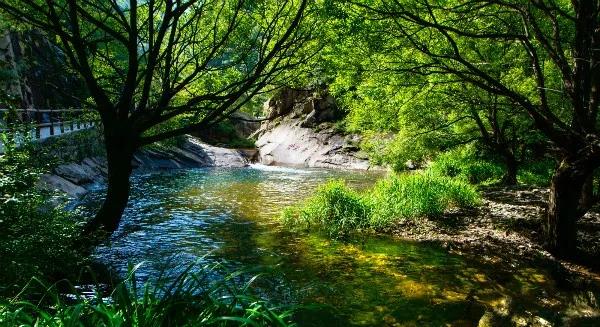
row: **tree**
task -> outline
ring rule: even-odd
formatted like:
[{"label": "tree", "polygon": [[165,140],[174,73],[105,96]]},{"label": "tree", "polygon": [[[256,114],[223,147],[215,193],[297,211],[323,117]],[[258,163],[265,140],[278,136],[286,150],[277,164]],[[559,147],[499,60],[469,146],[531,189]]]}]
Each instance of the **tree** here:
[{"label": "tree", "polygon": [[45,32],[64,52],[73,68],[84,79],[102,123],[108,166],[108,185],[106,198],[100,210],[86,227],[86,232],[101,230],[111,233],[116,230],[129,197],[131,164],[134,152],[142,146],[207,127],[230,115],[269,85],[284,77],[285,70],[302,63],[311,53],[303,47],[312,39],[310,25],[307,19],[309,0],[257,1],[235,0],[106,0],[0,0],[0,13]]},{"label": "tree", "polygon": [[[373,1],[352,1],[354,8],[371,19],[388,24],[380,32],[398,39],[397,45],[404,51],[395,59],[397,70],[410,74],[442,76],[472,85],[509,101],[528,115],[536,127],[554,144],[559,164],[552,179],[548,213],[545,228],[548,248],[557,256],[572,256],[576,250],[576,223],[597,200],[591,190],[593,174],[600,164],[600,135],[597,121],[600,96],[600,23],[599,18],[600,2],[596,0],[575,0],[571,1],[549,0],[520,1],[514,0],[400,1],[377,0]],[[508,72],[501,78],[495,75],[498,70]],[[512,61],[502,60],[513,57]]]},{"label": "tree", "polygon": [[[386,32],[390,21],[364,19],[364,15],[351,6],[329,2],[326,6],[328,40],[314,65],[320,79],[326,81],[339,102],[349,113],[346,123],[348,130],[366,135],[363,148],[369,149],[372,159],[399,169],[405,169],[407,160],[416,161],[428,161],[442,151],[469,143],[475,143],[485,157],[502,162],[506,168],[502,182],[509,185],[516,184],[519,166],[524,162],[539,133],[531,133],[532,125],[524,113],[516,112],[513,104],[510,100],[447,76],[436,74],[411,74],[400,65],[406,52],[410,53],[412,49],[402,45],[402,40]],[[503,68],[489,72],[499,79],[506,78],[511,72]],[[495,60],[516,61],[515,54],[508,53]],[[516,81],[512,84],[523,83],[523,81]],[[480,51],[479,56],[486,55]]]}]

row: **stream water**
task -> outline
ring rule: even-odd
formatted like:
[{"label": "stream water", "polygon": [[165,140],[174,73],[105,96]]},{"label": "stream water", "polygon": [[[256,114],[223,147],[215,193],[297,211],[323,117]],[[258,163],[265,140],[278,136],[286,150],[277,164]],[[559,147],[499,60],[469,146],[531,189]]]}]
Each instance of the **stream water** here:
[{"label": "stream water", "polygon": [[[304,318],[324,322],[320,325],[364,325],[369,326],[476,325],[486,309],[512,310],[524,317],[540,317],[559,326],[565,318],[583,324],[598,312],[592,292],[562,289],[544,268],[521,266],[498,268],[451,254],[440,247],[375,236],[353,242],[338,242],[314,233],[289,231],[278,222],[277,217],[285,206],[294,204],[311,194],[315,187],[329,178],[341,178],[358,189],[369,187],[381,175],[358,172],[252,166],[240,169],[199,169],[135,174],[132,195],[120,227],[108,244],[96,249],[95,258],[123,276],[129,263],[145,262],[137,272],[141,279],[157,277],[162,272],[167,278],[177,275],[192,262],[224,262],[232,270],[266,267],[273,271],[273,284],[263,289],[264,295],[275,301],[298,303],[317,302],[332,306],[336,319],[329,312],[317,317]],[[97,210],[103,192],[99,190],[90,194],[81,204],[81,210]]]}]

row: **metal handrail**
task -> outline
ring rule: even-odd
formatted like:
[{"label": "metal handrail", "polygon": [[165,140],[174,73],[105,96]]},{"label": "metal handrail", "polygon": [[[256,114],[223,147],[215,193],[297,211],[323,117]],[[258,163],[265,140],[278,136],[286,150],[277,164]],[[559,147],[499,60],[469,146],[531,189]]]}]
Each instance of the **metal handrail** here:
[{"label": "metal handrail", "polygon": [[92,110],[82,109],[14,109],[0,108],[0,112],[9,112],[13,111],[14,112],[32,112],[45,113],[66,112],[87,112]]}]

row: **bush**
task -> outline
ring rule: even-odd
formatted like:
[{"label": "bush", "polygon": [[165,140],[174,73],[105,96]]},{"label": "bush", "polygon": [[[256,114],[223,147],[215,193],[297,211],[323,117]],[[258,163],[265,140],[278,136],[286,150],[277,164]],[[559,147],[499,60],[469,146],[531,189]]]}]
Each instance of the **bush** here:
[{"label": "bush", "polygon": [[76,266],[81,260],[81,255],[75,250],[73,245],[78,234],[78,229],[73,215],[52,204],[52,195],[39,190],[36,185],[40,175],[44,170],[42,163],[36,162],[38,158],[31,155],[31,148],[27,143],[18,148],[10,141],[12,138],[4,136],[5,154],[0,157],[0,244],[0,257],[3,261],[0,265],[0,294],[12,294],[17,291],[33,276],[46,276],[51,279],[66,277],[62,274],[71,267],[73,272],[77,270]]},{"label": "bush", "polygon": [[331,181],[319,187],[315,194],[298,207],[286,208],[282,215],[284,223],[293,227],[300,227],[324,230],[333,238],[343,237],[354,231],[369,228],[384,228],[402,220],[423,217],[439,217],[447,210],[453,207],[473,207],[479,204],[480,198],[474,186],[470,185],[464,181],[427,173],[408,174],[394,175],[377,183],[373,189],[361,194],[354,191],[341,181]]},{"label": "bush", "polygon": [[423,137],[416,138],[409,136],[404,132],[396,134],[364,133],[360,148],[367,153],[370,161],[374,164],[388,166],[395,172],[401,172],[407,170],[406,162],[410,160],[414,162],[421,163],[428,157],[434,153],[427,144],[429,140]]},{"label": "bush", "polygon": [[437,175],[460,179],[473,184],[490,184],[499,182],[504,174],[504,170],[503,166],[492,161],[479,159],[476,155],[473,147],[461,147],[446,152],[439,155],[428,169],[432,173]]},{"label": "bush", "polygon": [[383,227],[403,219],[412,219],[420,217],[439,217],[448,209],[454,207],[475,207],[480,201],[479,195],[475,188],[463,181],[446,177],[434,175],[429,173],[416,173],[399,175],[380,181],[369,194],[371,204],[374,209],[372,213],[370,224],[375,227]]},{"label": "bush", "polygon": [[[209,282],[209,274],[220,268],[216,265],[202,269],[197,273],[191,273],[192,265],[172,282],[166,283],[160,281],[147,282],[142,286],[136,285],[135,268],[131,268],[128,277],[116,286],[107,298],[98,292],[91,298],[82,296],[78,290],[68,283],[64,282],[71,293],[73,300],[65,300],[58,290],[58,284],[48,286],[41,281],[33,280],[17,297],[10,300],[0,300],[0,326],[7,326],[286,326],[290,325],[295,312],[293,308],[277,307],[251,294],[252,284],[258,276],[251,277],[248,282],[239,285],[239,273],[228,274],[224,279],[216,282]],[[31,298],[39,294],[40,287],[43,295],[42,299],[32,302]]]},{"label": "bush", "polygon": [[343,181],[337,180],[332,180],[318,187],[315,194],[311,197],[300,207],[292,207],[284,209],[283,218],[285,223],[289,225],[300,226],[307,228],[317,227],[326,231],[331,237],[336,238],[348,235],[352,231],[359,230],[368,226],[368,218],[372,209],[368,202],[360,195],[348,187]]}]

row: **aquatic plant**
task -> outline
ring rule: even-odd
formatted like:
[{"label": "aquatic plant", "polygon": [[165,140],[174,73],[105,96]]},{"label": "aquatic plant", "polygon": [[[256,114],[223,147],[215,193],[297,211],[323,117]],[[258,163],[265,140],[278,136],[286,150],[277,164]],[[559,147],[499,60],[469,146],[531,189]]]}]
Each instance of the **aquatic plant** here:
[{"label": "aquatic plant", "polygon": [[[91,297],[85,297],[72,285],[66,281],[59,283],[48,285],[38,279],[33,279],[18,296],[9,300],[0,300],[0,326],[237,326],[292,326],[292,318],[295,311],[294,307],[278,307],[252,294],[252,284],[260,275],[256,275],[240,285],[240,273],[231,273],[219,281],[211,282],[209,275],[222,268],[218,264],[204,267],[198,272],[191,272],[195,265],[191,265],[175,279],[167,283],[156,281],[149,281],[142,285],[138,285],[135,272],[139,266],[131,267],[127,278],[116,286],[106,298],[100,291]],[[70,291],[70,296],[66,297],[57,290],[66,286]]]}]

